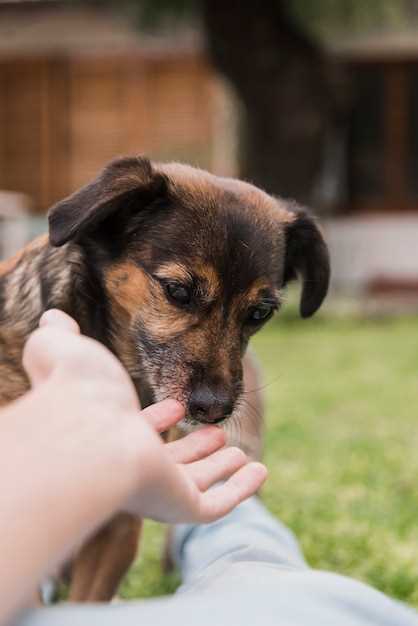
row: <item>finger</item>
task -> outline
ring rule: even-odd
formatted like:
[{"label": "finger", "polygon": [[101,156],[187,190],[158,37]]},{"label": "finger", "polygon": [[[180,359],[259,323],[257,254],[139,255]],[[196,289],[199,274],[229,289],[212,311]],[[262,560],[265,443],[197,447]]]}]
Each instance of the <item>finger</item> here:
[{"label": "finger", "polygon": [[200,490],[204,491],[217,482],[230,476],[247,463],[248,459],[243,451],[235,447],[229,447],[215,452],[205,459],[185,466],[185,470],[189,476]]},{"label": "finger", "polygon": [[253,462],[242,467],[222,485],[214,488],[201,495],[200,513],[201,517],[200,521],[206,523],[213,521],[227,514],[239,504],[250,496],[254,495],[261,486],[267,477],[267,468],[262,464]]},{"label": "finger", "polygon": [[41,317],[39,321],[39,326],[43,327],[47,326],[50,327],[58,328],[62,330],[67,330],[74,334],[80,334],[80,329],[78,323],[72,318],[64,312],[57,309],[50,309],[44,313]]},{"label": "finger", "polygon": [[220,448],[225,444],[225,434],[223,430],[215,426],[209,426],[195,431],[176,441],[166,444],[166,449],[175,463],[189,463],[203,459]]},{"label": "finger", "polygon": [[158,433],[163,432],[176,424],[178,421],[184,417],[185,413],[184,407],[178,402],[172,399],[167,399],[150,406],[142,410],[141,414]]}]

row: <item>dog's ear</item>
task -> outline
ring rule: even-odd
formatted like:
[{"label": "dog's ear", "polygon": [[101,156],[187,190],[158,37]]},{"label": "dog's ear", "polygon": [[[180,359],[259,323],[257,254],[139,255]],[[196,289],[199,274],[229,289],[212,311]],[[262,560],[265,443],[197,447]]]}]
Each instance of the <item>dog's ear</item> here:
[{"label": "dog's ear", "polygon": [[283,281],[284,286],[291,280],[300,277],[303,283],[300,307],[301,317],[306,318],[312,316],[320,307],[328,291],[330,276],[330,265],[328,248],[320,231],[314,220],[305,210],[295,207],[289,207],[293,216],[291,221],[286,225],[285,236],[286,242],[285,263]]},{"label": "dog's ear", "polygon": [[132,204],[131,200],[138,200],[140,207],[145,206],[158,198],[162,198],[167,193],[167,182],[165,177],[154,170],[149,160],[143,157],[125,157],[113,161],[104,168],[98,177],[71,195],[55,204],[48,212],[50,243],[54,246],[60,246],[71,240],[77,240],[84,235],[91,232],[124,205]]}]

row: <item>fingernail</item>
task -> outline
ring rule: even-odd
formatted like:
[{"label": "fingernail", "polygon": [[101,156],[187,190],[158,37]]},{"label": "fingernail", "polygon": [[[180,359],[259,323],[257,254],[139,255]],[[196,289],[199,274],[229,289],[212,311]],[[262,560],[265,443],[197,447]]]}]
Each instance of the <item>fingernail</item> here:
[{"label": "fingernail", "polygon": [[76,321],[69,316],[64,312],[57,309],[51,309],[43,313],[39,321],[39,327],[52,326],[66,330],[75,333],[79,333],[80,331],[79,327]]}]

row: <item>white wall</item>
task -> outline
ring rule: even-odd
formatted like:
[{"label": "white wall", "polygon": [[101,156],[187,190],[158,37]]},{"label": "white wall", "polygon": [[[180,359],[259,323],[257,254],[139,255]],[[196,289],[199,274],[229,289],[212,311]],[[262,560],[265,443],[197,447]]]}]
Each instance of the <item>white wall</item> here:
[{"label": "white wall", "polygon": [[394,215],[385,215],[346,218],[330,219],[323,222],[326,237],[330,248],[332,269],[332,285],[334,289],[350,292],[358,292],[364,289],[370,280],[377,277],[411,279],[418,280],[418,214],[409,214],[401,217]]}]

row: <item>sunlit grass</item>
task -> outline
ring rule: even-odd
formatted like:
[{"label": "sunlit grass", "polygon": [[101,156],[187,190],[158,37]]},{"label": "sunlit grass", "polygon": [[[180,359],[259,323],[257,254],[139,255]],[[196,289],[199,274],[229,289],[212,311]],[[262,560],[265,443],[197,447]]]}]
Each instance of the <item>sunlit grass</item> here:
[{"label": "sunlit grass", "polygon": [[[418,322],[412,319],[380,321],[316,319],[302,322],[282,318],[263,329],[253,342],[263,366],[267,404],[267,428],[265,460],[271,472],[262,496],[268,508],[295,531],[311,566],[335,571],[361,579],[396,597],[418,605]],[[175,589],[178,578],[162,576],[160,564],[164,533],[157,524],[149,524],[146,529],[143,552],[128,577],[122,595],[132,598],[166,593]]]}]

